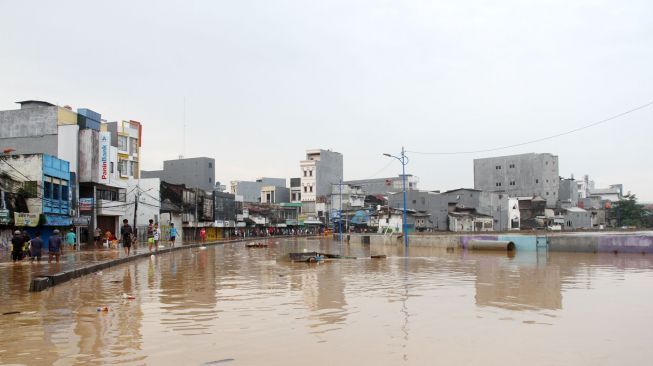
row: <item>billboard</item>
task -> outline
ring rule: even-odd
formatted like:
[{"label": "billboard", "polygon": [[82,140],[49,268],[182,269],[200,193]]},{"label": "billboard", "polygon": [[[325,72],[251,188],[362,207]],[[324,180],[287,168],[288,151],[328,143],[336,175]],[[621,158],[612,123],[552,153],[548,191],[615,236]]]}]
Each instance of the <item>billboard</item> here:
[{"label": "billboard", "polygon": [[99,160],[98,158],[99,165],[98,174],[99,172],[98,182],[101,183],[106,184],[110,183],[110,147],[111,137],[110,132],[99,132]]}]

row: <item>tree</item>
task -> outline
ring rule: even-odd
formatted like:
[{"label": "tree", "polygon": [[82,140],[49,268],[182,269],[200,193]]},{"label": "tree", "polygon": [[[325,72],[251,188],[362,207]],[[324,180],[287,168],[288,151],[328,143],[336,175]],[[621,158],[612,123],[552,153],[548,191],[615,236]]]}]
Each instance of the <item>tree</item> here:
[{"label": "tree", "polygon": [[619,202],[614,204],[611,211],[612,216],[617,218],[619,226],[627,226],[646,227],[650,225],[650,218],[651,212],[647,211],[643,205],[637,203],[637,198],[635,194],[631,194],[629,193],[622,198]]}]

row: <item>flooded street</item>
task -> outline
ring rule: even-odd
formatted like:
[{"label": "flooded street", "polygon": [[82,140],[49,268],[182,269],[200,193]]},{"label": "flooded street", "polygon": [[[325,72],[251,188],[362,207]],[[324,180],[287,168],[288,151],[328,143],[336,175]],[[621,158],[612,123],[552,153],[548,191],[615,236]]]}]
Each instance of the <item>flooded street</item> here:
[{"label": "flooded street", "polygon": [[[520,252],[512,256],[502,253],[453,251],[435,248],[413,247],[405,255],[402,247],[341,244],[330,240],[269,240],[270,248],[246,248],[243,243],[180,251],[130,263],[64,283],[39,293],[28,293],[25,269],[3,262],[0,313],[20,311],[16,314],[0,315],[0,363],[35,365],[108,364],[143,365],[306,365],[439,365],[644,365],[653,360],[653,256],[645,255]],[[288,253],[307,249],[359,257],[316,264],[294,263],[277,259]],[[369,259],[370,254],[387,254],[388,259]],[[109,312],[97,312],[98,306],[108,306]],[[123,294],[133,295],[135,299],[123,299]]]}]

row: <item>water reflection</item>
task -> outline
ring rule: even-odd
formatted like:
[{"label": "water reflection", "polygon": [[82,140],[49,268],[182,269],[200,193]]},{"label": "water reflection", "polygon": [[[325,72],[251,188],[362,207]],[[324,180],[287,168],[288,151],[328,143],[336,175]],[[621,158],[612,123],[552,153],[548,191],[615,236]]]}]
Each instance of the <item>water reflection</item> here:
[{"label": "water reflection", "polygon": [[[488,340],[537,334],[538,342],[523,344],[533,364],[555,364],[567,360],[541,356],[539,344],[544,342],[553,347],[563,338],[590,327],[584,315],[590,307],[602,320],[603,328],[595,329],[576,345],[581,349],[595,349],[597,343],[612,341],[597,350],[607,360],[628,360],[629,356],[610,344],[628,345],[639,350],[638,358],[649,351],[637,349],[652,340],[648,332],[639,331],[636,325],[653,323],[650,312],[636,311],[653,307],[653,264],[651,256],[537,252],[483,253],[423,247],[353,245],[327,240],[269,241],[269,248],[246,249],[243,244],[230,244],[204,250],[195,249],[149,258],[65,283],[43,292],[30,294],[15,286],[30,275],[24,266],[0,268],[5,301],[0,306],[2,313],[15,310],[23,313],[0,316],[0,363],[53,364],[195,364],[233,357],[238,364],[303,364],[311,355],[329,353],[329,360],[318,359],[311,363],[425,364],[434,359],[455,363],[470,363],[471,356],[480,351],[510,364],[511,356],[500,356]],[[293,263],[282,260],[288,252],[307,249],[331,252],[360,258],[315,264]],[[608,315],[615,308],[634,309],[615,318]],[[527,327],[545,326],[554,326],[546,334]],[[387,259],[369,259],[370,254],[387,254]],[[466,345],[472,340],[478,349],[471,353]],[[297,358],[287,358],[288,347],[292,347]],[[96,307],[108,305],[109,312],[97,312]],[[616,339],[602,329],[621,334]],[[123,299],[122,294],[134,295],[134,299]]]}]

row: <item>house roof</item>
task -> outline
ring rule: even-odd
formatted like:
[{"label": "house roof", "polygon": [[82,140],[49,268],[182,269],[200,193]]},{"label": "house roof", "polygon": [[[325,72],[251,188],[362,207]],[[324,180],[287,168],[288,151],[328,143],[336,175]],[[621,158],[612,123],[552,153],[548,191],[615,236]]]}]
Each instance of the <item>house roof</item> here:
[{"label": "house roof", "polygon": [[481,190],[468,188],[457,188],[459,189],[454,189],[443,192],[444,193],[450,193],[458,191],[470,191],[481,192]]},{"label": "house roof", "polygon": [[492,216],[488,215],[481,214],[473,212],[449,212],[448,215],[453,216],[461,217],[468,216],[476,217],[481,218],[492,218]]},{"label": "house roof", "polygon": [[569,212],[576,212],[580,213],[589,212],[584,209],[577,207],[572,207],[564,209]]}]

